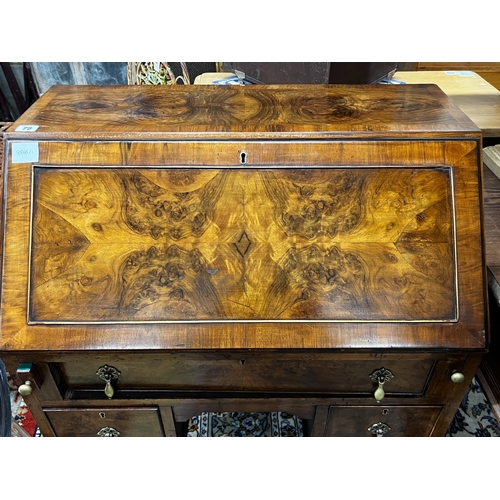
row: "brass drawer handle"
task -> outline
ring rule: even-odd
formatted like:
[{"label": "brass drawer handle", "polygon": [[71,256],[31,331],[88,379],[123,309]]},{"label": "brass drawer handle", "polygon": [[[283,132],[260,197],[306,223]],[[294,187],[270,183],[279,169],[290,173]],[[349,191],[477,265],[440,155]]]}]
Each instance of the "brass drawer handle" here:
[{"label": "brass drawer handle", "polygon": [[374,396],[378,404],[385,397],[384,384],[394,377],[393,373],[389,370],[383,367],[377,370],[376,370],[370,375],[370,379],[374,382],[378,384],[378,386],[374,394]]},{"label": "brass drawer handle", "polygon": [[391,430],[391,427],[385,423],[381,422],[379,422],[370,426],[367,430],[377,437],[382,437]]},{"label": "brass drawer handle", "polygon": [[112,385],[112,381],[118,378],[122,373],[115,368],[106,364],[98,369],[96,373],[100,378],[106,382],[104,392],[109,399],[113,398],[114,393],[114,389]]},{"label": "brass drawer handle", "polygon": [[120,432],[115,429],[111,427],[104,427],[98,431],[97,434],[100,437],[119,437],[120,433]]}]

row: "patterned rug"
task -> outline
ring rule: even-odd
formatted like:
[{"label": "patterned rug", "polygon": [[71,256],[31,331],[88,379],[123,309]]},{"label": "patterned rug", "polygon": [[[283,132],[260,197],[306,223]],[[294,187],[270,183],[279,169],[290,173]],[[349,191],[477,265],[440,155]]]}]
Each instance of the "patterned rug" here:
[{"label": "patterned rug", "polygon": [[[303,437],[303,429],[301,420],[297,417],[284,412],[259,413],[255,412],[248,413],[238,412],[212,413],[206,412],[192,418],[189,423],[187,437]],[[450,437],[500,437],[500,425],[496,419],[489,403],[478,381],[474,378],[445,436]],[[10,376],[6,375],[9,384],[13,422],[12,429],[12,437],[36,437],[41,436],[40,432],[32,415],[24,401],[17,391]]]},{"label": "patterned rug", "polygon": [[284,412],[275,412],[265,413],[253,412],[249,413],[239,412],[230,412],[216,413],[206,412],[194,417],[189,421],[188,433],[188,437],[298,437],[303,435],[302,421],[297,417]]},{"label": "patterned rug", "polygon": [[476,378],[474,378],[467,393],[462,401],[452,422],[445,435],[447,437],[500,437],[500,426],[483,391],[481,386]]}]

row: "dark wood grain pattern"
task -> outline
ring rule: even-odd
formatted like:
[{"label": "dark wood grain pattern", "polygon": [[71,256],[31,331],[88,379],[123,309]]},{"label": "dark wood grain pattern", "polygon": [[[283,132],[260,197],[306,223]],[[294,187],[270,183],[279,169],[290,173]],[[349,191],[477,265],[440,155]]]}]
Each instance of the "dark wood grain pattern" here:
[{"label": "dark wood grain pattern", "polygon": [[341,319],[432,320],[456,320],[455,265],[448,170],[373,169],[229,170],[98,170],[35,168],[30,322],[81,322],[225,320],[337,320]]},{"label": "dark wood grain pattern", "polygon": [[364,407],[331,407],[329,413],[325,436],[330,437],[377,437],[368,430],[374,425],[380,422],[387,425],[387,432],[383,437],[426,437],[431,434],[437,417],[442,409],[438,406],[434,407],[420,407],[416,408],[404,407],[381,407],[376,408]]},{"label": "dark wood grain pattern", "polygon": [[[297,391],[306,394],[362,394],[371,397],[378,386],[370,379],[370,374],[382,367],[389,368],[395,377],[384,387],[389,395],[422,395],[435,364],[433,359],[364,359],[356,358],[346,359],[310,354],[283,354],[278,358],[272,355],[247,353],[220,354],[176,353],[152,362],[116,360],[115,366],[121,373],[113,386],[118,390],[142,389],[146,387],[157,390],[194,391],[273,391],[286,392]],[[66,362],[59,365],[67,389],[88,388],[103,389],[105,383],[95,374],[102,362],[95,360],[88,362]]]},{"label": "dark wood grain pattern", "polygon": [[165,435],[160,421],[158,408],[142,407],[138,408],[128,407],[117,408],[101,407],[83,411],[72,408],[54,408],[46,410],[46,415],[58,437],[100,437],[99,432],[109,428],[115,437],[161,437]]},{"label": "dark wood grain pattern", "polygon": [[353,136],[384,137],[388,132],[401,137],[424,133],[441,137],[460,133],[476,135],[479,131],[469,119],[450,103],[447,97],[434,85],[393,86],[379,85],[336,86],[332,85],[232,86],[178,86],[174,89],[168,86],[152,86],[145,91],[139,86],[113,87],[71,86],[52,86],[16,124],[37,124],[39,137],[52,138],[67,134],[74,138],[138,138],[150,133],[158,139],[206,139],[212,137],[303,137],[342,137]]}]

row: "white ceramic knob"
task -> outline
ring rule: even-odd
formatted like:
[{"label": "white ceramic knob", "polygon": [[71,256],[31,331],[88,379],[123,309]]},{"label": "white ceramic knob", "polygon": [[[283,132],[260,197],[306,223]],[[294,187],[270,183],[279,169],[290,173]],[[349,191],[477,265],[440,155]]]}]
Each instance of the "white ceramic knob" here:
[{"label": "white ceramic knob", "polygon": [[464,375],[462,373],[458,372],[454,372],[451,376],[451,380],[455,383],[462,383],[465,379]]},{"label": "white ceramic knob", "polygon": [[19,385],[18,392],[23,396],[28,396],[32,394],[33,388],[30,381],[26,381],[25,383],[20,386]]}]

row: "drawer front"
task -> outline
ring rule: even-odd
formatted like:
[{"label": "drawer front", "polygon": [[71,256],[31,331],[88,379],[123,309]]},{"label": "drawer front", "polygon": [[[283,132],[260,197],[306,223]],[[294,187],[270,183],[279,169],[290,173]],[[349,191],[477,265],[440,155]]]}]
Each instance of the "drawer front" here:
[{"label": "drawer front", "polygon": [[423,406],[419,407],[413,406],[347,407],[336,407],[332,406],[329,410],[325,436],[332,437],[377,437],[377,433],[382,437],[426,437],[430,435],[442,408],[438,406]]},{"label": "drawer front", "polygon": [[159,437],[164,436],[163,428],[158,408],[152,407],[130,408],[118,408],[97,408],[87,409],[65,408],[45,409],[44,412],[58,437]]},{"label": "drawer front", "polygon": [[[393,376],[384,385],[385,394],[423,395],[434,364],[433,359],[407,360],[334,360],[310,356],[298,357],[282,355],[268,356],[244,355],[195,355],[170,355],[167,359],[148,362],[111,361],[107,364],[116,370],[115,377],[111,382],[115,391],[132,389],[136,390],[215,391],[267,391],[330,394],[373,394],[379,385],[370,378],[377,370],[388,369]],[[89,361],[88,363],[64,363],[59,366],[68,389],[104,389],[106,384],[96,373],[106,365],[102,363]]]}]

